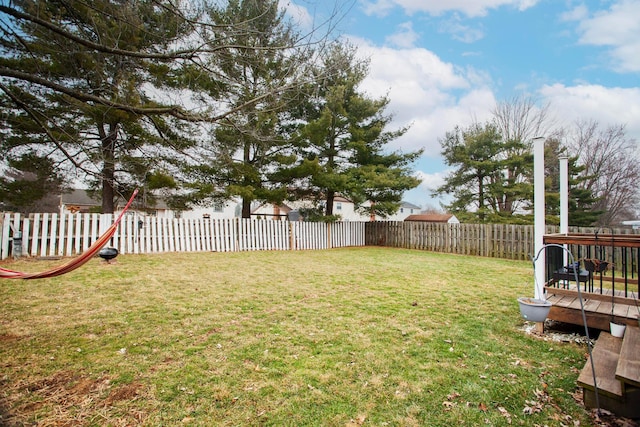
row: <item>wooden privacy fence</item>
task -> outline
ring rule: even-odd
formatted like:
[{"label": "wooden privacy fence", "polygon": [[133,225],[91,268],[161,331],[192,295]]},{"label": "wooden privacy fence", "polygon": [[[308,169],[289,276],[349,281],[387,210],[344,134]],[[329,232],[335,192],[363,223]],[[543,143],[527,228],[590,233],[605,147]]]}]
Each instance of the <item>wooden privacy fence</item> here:
[{"label": "wooden privacy fence", "polygon": [[525,260],[533,253],[534,243],[534,227],[527,225],[497,224],[451,224],[420,222],[375,222],[367,223],[365,229],[365,244],[442,252],[458,254]]},{"label": "wooden privacy fence", "polygon": [[[493,224],[450,224],[419,222],[381,222],[366,222],[365,231],[365,244],[442,252],[467,255],[472,255],[520,260],[529,260],[534,253],[535,242],[534,229],[533,225]],[[584,233],[593,234],[601,230],[597,228],[570,227],[570,233]],[[606,229],[614,234],[635,234],[635,231],[627,228],[621,229]],[[545,234],[557,233],[560,227],[547,225]],[[608,242],[603,241],[603,246]],[[578,252],[573,256],[579,256]]]},{"label": "wooden privacy fence", "polygon": [[[122,253],[142,253],[208,251],[295,250],[332,248],[364,245],[364,222],[318,223],[247,219],[170,219],[126,214],[108,246],[115,247]],[[17,214],[5,213],[0,219],[0,259],[22,256],[47,257],[72,256],[84,251],[114,222],[114,216],[109,214],[35,214],[24,218]]]}]

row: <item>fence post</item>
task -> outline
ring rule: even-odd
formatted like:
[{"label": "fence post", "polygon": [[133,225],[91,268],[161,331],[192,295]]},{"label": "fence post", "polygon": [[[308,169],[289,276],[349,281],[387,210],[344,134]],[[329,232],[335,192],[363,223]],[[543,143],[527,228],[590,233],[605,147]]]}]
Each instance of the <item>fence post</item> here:
[{"label": "fence post", "polygon": [[288,225],[289,248],[290,250],[294,250],[294,226],[293,222],[289,222]]},{"label": "fence post", "polygon": [[5,213],[3,217],[0,221],[0,227],[1,225],[0,232],[0,259],[4,260],[8,257],[9,247],[9,234],[10,214]]}]

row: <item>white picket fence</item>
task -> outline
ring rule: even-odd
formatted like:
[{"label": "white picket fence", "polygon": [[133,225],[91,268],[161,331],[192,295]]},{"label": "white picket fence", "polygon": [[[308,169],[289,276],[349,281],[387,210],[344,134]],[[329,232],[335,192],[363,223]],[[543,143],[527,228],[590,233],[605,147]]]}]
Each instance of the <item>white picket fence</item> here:
[{"label": "white picket fence", "polygon": [[[224,252],[262,250],[299,250],[322,249],[365,245],[365,222],[318,223],[252,219],[176,219],[160,218],[126,214],[108,246],[117,248],[122,254],[136,254],[170,252],[215,251]],[[33,214],[26,218],[16,213],[6,213],[0,217],[0,259],[22,256],[43,257],[57,257],[77,255],[87,249],[114,221],[114,216],[109,214]]]}]

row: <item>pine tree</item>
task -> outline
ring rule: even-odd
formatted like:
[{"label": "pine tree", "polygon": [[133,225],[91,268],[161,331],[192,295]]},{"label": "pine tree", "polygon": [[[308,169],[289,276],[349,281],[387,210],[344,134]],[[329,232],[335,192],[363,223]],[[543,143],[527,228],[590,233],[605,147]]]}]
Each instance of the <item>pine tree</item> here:
[{"label": "pine tree", "polygon": [[61,166],[99,188],[102,194],[102,212],[113,212],[115,196],[143,183],[145,176],[161,174],[169,165],[171,156],[189,144],[180,132],[185,124],[178,120],[183,114],[176,106],[160,104],[149,95],[151,87],[159,88],[176,85],[170,74],[172,61],[191,54],[171,52],[170,44],[186,39],[192,30],[183,17],[175,12],[171,3],[139,0],[124,2],[108,0],[59,2],[39,0],[18,0],[0,7],[0,13],[12,19],[2,34],[0,74],[6,78],[0,85],[3,95],[0,101],[7,114],[3,116],[5,128],[9,129],[2,140],[2,151],[7,155],[27,149],[58,159]]},{"label": "pine tree", "polygon": [[336,195],[342,195],[353,201],[360,210],[372,216],[377,215],[385,217],[397,211],[404,191],[416,187],[419,182],[412,174],[410,165],[422,152],[401,153],[397,152],[387,153],[387,144],[406,133],[406,128],[393,131],[386,130],[393,116],[383,114],[389,102],[388,98],[370,99],[357,90],[368,72],[368,63],[356,60],[355,49],[350,46],[336,43],[325,55],[321,70],[323,78],[306,110],[306,124],[300,130],[300,147],[303,159],[316,165],[317,169],[308,178],[305,197],[311,197],[326,204],[324,213],[328,218],[333,216],[333,202]]},{"label": "pine tree", "polygon": [[278,7],[278,0],[230,0],[225,6],[212,10],[211,19],[218,31],[210,42],[217,54],[210,66],[224,85],[226,100],[232,112],[219,121],[212,132],[209,142],[203,145],[203,161],[191,168],[189,176],[192,200],[242,198],[242,217],[250,218],[252,202],[280,203],[286,198],[293,178],[289,170],[297,160],[291,140],[292,115],[300,101],[300,81],[306,79],[303,64],[309,60],[310,51],[295,46],[299,37]]}]

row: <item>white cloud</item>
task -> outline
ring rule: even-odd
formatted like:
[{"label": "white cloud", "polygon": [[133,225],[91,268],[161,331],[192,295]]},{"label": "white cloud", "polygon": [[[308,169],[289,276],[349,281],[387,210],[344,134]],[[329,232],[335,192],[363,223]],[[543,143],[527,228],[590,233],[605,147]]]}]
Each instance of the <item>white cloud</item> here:
[{"label": "white cloud", "polygon": [[386,37],[386,42],[391,45],[401,48],[409,48],[414,46],[415,42],[419,39],[419,35],[414,31],[413,26],[411,22],[406,22],[398,25],[398,31],[390,36]]},{"label": "white cloud", "polygon": [[279,8],[286,11],[287,15],[290,16],[292,20],[302,28],[307,29],[311,29],[313,25],[314,20],[307,8],[301,6],[294,3],[289,0],[279,0]]},{"label": "white cloud", "polygon": [[411,126],[407,133],[390,144],[390,148],[406,151],[425,149],[424,157],[437,158],[440,154],[440,145],[438,140],[457,125],[469,124],[476,119],[484,120],[495,104],[493,93],[487,88],[489,83],[487,75],[471,69],[462,69],[443,61],[432,52],[424,48],[396,49],[374,46],[361,39],[350,39],[357,47],[361,56],[371,58],[370,74],[359,88],[373,98],[388,96],[390,102],[385,113],[394,115],[393,127]]},{"label": "white cloud", "polygon": [[568,11],[561,14],[559,19],[562,21],[580,21],[584,19],[588,18],[589,12],[587,7],[583,4],[581,4]]},{"label": "white cloud", "polygon": [[409,191],[405,194],[404,200],[408,200],[415,204],[419,205],[423,208],[434,208],[439,209],[441,203],[446,204],[451,203],[452,199],[448,194],[440,197],[433,197],[432,192],[445,183],[445,177],[451,172],[447,170],[439,172],[429,173],[422,171],[415,171],[417,172],[413,175],[420,180],[421,184],[416,188]]},{"label": "white cloud", "polygon": [[479,28],[473,28],[467,25],[462,24],[459,14],[454,14],[452,18],[440,22],[439,31],[451,34],[454,39],[466,43],[472,43],[481,39],[484,37],[484,31]]},{"label": "white cloud", "polygon": [[561,119],[563,124],[569,126],[577,120],[595,120],[604,126],[618,124],[626,124],[627,136],[640,141],[640,123],[638,119],[640,115],[640,88],[624,88],[616,87],[610,88],[598,85],[586,85],[566,86],[559,84],[543,86],[539,92],[551,105],[554,111]]},{"label": "white cloud", "polygon": [[580,34],[579,43],[587,45],[611,47],[610,55],[614,61],[613,68],[620,72],[640,72],[640,42],[639,38],[640,32],[640,2],[636,0],[623,0],[613,4],[609,10],[597,12],[591,17],[575,15],[584,19],[579,24],[578,30]]},{"label": "white cloud", "polygon": [[424,190],[429,191],[433,191],[445,183],[445,178],[449,172],[445,171],[433,173],[426,173],[422,171],[417,171],[415,175],[421,182],[420,187]]},{"label": "white cloud", "polygon": [[403,8],[407,14],[412,14],[416,12],[426,12],[433,15],[440,15],[446,12],[457,11],[470,17],[485,16],[489,9],[493,9],[505,6],[512,6],[522,11],[534,6],[539,0],[430,0],[388,0],[366,1],[362,2],[364,11],[369,15],[376,14],[374,15],[383,16],[396,6]]},{"label": "white cloud", "polygon": [[391,10],[395,7],[395,2],[392,0],[382,0],[372,1],[362,0],[361,3],[363,10],[363,12],[367,15],[385,16]]}]

